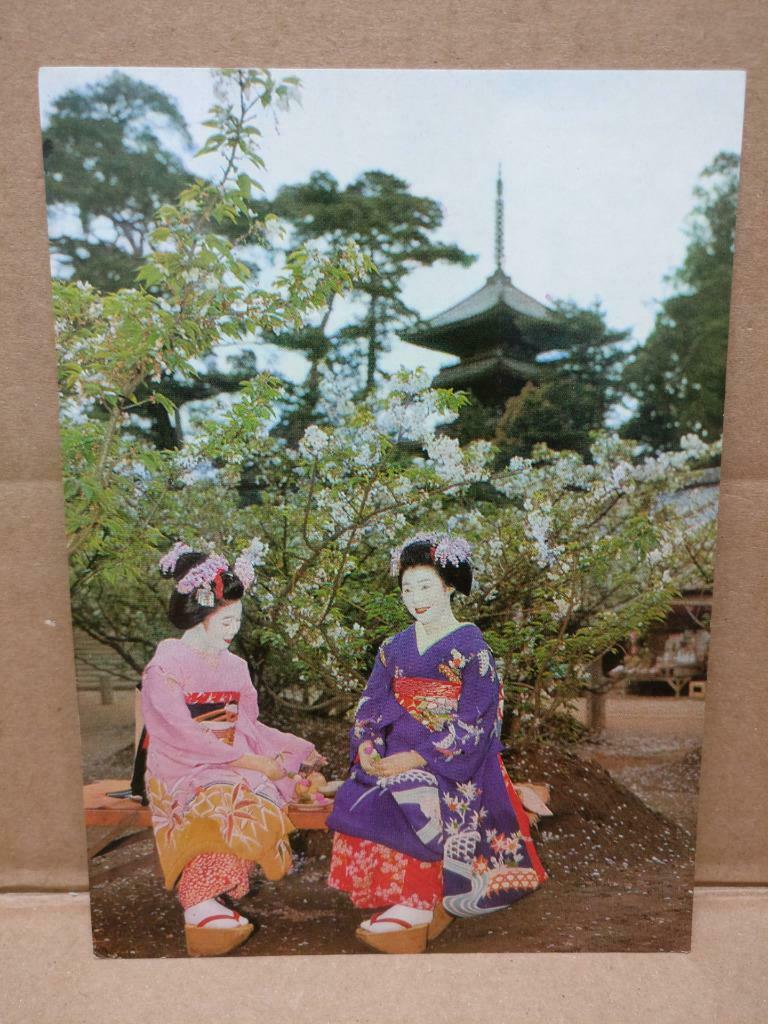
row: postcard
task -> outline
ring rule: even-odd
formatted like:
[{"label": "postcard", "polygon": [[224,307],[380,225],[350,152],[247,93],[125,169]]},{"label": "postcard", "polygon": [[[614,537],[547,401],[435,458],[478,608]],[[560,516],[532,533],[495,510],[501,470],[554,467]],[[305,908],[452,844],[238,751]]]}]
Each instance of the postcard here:
[{"label": "postcard", "polygon": [[727,345],[745,81],[741,71],[479,71],[47,67],[40,72],[40,106],[60,394],[60,420],[95,955],[112,958],[349,954],[687,951],[690,947],[697,795],[707,683]]}]

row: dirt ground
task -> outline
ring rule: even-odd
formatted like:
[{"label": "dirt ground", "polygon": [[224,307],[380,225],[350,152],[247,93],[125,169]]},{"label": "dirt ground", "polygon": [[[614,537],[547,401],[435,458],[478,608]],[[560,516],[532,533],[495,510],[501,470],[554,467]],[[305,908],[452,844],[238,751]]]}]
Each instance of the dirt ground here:
[{"label": "dirt ground", "polygon": [[[434,952],[613,951],[683,951],[689,949],[695,816],[704,703],[687,699],[612,696],[608,698],[606,735],[600,743],[583,744],[567,754],[552,748],[507,762],[514,779],[544,781],[551,785],[553,818],[544,819],[533,837],[550,878],[543,887],[505,912],[455,923],[429,949]],[[295,870],[280,883],[257,882],[249,897],[237,906],[258,925],[253,937],[231,956],[367,952],[354,938],[354,929],[364,915],[325,884],[331,840],[327,833],[303,832],[294,835]],[[106,851],[91,862],[91,902],[95,954],[102,957],[185,957],[181,912],[173,895],[163,891],[150,834],[142,833],[134,844]],[[97,694],[80,694],[86,781],[100,777],[125,777],[129,773],[132,735],[132,694],[117,694],[114,706],[100,706]],[[338,723],[315,722],[301,730],[332,758],[332,767],[341,770],[342,729]]]}]

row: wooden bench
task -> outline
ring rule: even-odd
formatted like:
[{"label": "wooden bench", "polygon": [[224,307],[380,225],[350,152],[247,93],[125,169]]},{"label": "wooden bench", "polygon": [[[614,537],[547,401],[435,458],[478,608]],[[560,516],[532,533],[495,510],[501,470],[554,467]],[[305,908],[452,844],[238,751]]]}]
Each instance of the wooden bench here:
[{"label": "wooden bench", "polygon": [[[151,827],[150,808],[131,798],[111,797],[108,793],[124,791],[130,789],[130,781],[123,779],[108,779],[94,782],[84,786],[83,793],[85,824],[87,830],[99,830],[88,843],[88,856],[89,860],[114,845],[124,846],[143,838],[143,832]],[[320,809],[306,809],[297,805],[289,805],[286,812],[294,826],[301,830],[327,830],[326,822],[334,803],[330,801]],[[550,787],[545,784],[525,782],[514,785],[528,813],[531,824],[536,824],[540,815],[529,805],[531,801],[525,790],[531,790],[544,805],[548,804],[550,797]]]},{"label": "wooden bench", "polygon": [[[93,858],[113,844],[126,845],[143,837],[142,833],[151,827],[150,809],[133,798],[109,797],[108,793],[124,791],[131,787],[128,779],[107,779],[97,781],[84,786],[83,793],[85,824],[87,830],[98,830],[98,834],[88,844],[88,859]],[[318,809],[305,809],[292,805],[287,808],[288,817],[297,829],[327,829],[326,821],[332,807],[332,801]]]}]

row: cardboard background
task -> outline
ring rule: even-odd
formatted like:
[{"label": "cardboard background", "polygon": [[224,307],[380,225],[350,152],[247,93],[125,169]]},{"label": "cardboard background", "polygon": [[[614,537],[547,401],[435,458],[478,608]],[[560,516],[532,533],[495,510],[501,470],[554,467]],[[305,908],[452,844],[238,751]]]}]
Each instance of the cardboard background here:
[{"label": "cardboard background", "polygon": [[[0,284],[0,505],[3,515],[0,603],[3,677],[0,764],[0,890],[83,890],[87,883],[81,809],[80,757],[59,474],[55,367],[36,70],[45,65],[328,66],[547,68],[744,68],[748,71],[745,132],[728,366],[724,459],[699,824],[692,955],[584,954],[407,958],[290,958],[290,965],[275,961],[105,963],[91,961],[85,897],[0,896],[5,968],[27,981],[4,987],[9,1020],[101,1020],[114,995],[121,1001],[111,1020],[166,1020],[252,1019],[265,1010],[275,1020],[380,1020],[386,993],[398,992],[394,1020],[435,1018],[436,999],[444,1020],[459,1020],[462,1005],[473,1018],[499,1008],[537,1020],[636,1020],[721,1019],[731,1024],[767,1019],[758,930],[765,946],[765,893],[760,889],[711,890],[705,887],[768,885],[768,745],[763,734],[768,717],[764,634],[768,604],[768,360],[764,359],[768,296],[768,229],[762,197],[768,177],[768,7],[757,0],[599,0],[496,2],[338,0],[215,4],[209,0],[119,3],[109,0],[51,4],[29,0],[6,9],[2,34]],[[462,999],[440,998],[442,984],[463,978]],[[232,987],[224,1009],[215,990],[224,982]]]}]

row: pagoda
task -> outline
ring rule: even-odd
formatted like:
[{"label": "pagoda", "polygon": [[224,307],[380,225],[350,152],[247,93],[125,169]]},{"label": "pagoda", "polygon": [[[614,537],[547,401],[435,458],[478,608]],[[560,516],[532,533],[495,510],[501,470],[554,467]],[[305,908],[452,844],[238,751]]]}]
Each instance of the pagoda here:
[{"label": "pagoda", "polygon": [[539,354],[559,348],[558,339],[563,337],[563,326],[546,306],[516,287],[504,269],[503,185],[500,168],[496,185],[495,231],[495,270],[482,287],[463,300],[401,335],[404,340],[418,346],[450,354],[458,358],[458,362],[443,367],[433,381],[433,386],[469,391],[479,404],[501,413],[507,400],[520,392],[527,382],[539,380],[542,366],[535,361]]}]

